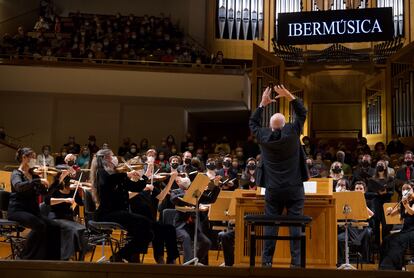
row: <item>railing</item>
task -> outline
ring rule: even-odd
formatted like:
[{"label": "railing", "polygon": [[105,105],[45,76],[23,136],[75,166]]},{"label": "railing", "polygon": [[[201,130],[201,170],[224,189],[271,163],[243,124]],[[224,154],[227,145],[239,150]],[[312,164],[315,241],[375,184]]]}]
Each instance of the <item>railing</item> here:
[{"label": "railing", "polygon": [[6,135],[5,139],[0,139],[0,149],[7,147],[16,150],[23,146],[24,144],[23,140],[21,140],[28,137],[32,137],[34,134],[35,133],[30,133],[18,137],[14,137],[12,136]]},{"label": "railing", "polygon": [[35,57],[32,55],[15,55],[0,55],[0,64],[11,65],[24,65],[28,66],[33,65],[62,66],[74,66],[89,67],[93,66],[119,68],[130,70],[146,70],[178,72],[217,74],[244,74],[245,68],[240,65],[212,64],[204,64],[186,63],[140,60],[128,60],[106,59],[74,58],[45,56],[41,57]]},{"label": "railing", "polygon": [[4,24],[17,19],[22,17],[36,12],[37,13],[39,12],[39,8],[35,8],[33,9],[32,9],[18,15],[13,16],[8,18],[1,21],[0,20],[0,25]]}]

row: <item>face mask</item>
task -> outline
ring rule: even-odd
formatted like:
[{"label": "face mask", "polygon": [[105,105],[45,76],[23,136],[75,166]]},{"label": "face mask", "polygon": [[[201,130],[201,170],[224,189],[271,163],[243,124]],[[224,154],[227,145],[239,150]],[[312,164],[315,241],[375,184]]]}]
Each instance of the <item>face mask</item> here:
[{"label": "face mask", "polygon": [[362,163],[361,163],[364,168],[370,167],[368,166],[370,165],[369,161],[365,160],[362,160]]},{"label": "face mask", "polygon": [[413,165],[413,161],[412,160],[409,160],[405,161],[405,163],[408,167],[409,166]]},{"label": "face mask", "polygon": [[254,164],[250,164],[246,167],[250,170],[255,170],[256,169],[256,165]]},{"label": "face mask", "polygon": [[230,161],[224,161],[223,164],[225,167],[230,167],[231,163]]},{"label": "face mask", "polygon": [[336,174],[337,174],[341,173],[342,169],[343,168],[337,167],[336,167],[332,169],[332,172]]},{"label": "face mask", "polygon": [[383,165],[378,165],[377,167],[377,171],[380,172],[384,172],[385,168]]},{"label": "face mask", "polygon": [[153,163],[155,160],[156,159],[152,156],[148,156],[147,158],[147,162],[149,163]]},{"label": "face mask", "polygon": [[68,166],[73,166],[75,163],[75,161],[71,160],[67,162]]},{"label": "face mask", "polygon": [[171,163],[171,168],[173,169],[177,169],[179,165],[179,164],[175,162],[176,163]]},{"label": "face mask", "polygon": [[189,165],[191,162],[191,158],[185,158],[184,163],[185,161],[185,164]]},{"label": "face mask", "polygon": [[34,168],[36,165],[36,160],[37,159],[31,158],[28,164],[29,168]]},{"label": "face mask", "polygon": [[210,170],[215,170],[216,169],[216,165],[213,163],[208,163],[206,166],[207,169]]},{"label": "face mask", "polygon": [[313,165],[310,163],[307,164],[307,165],[309,169],[312,168]]},{"label": "face mask", "polygon": [[115,168],[116,167],[118,166],[118,158],[116,156],[112,156],[111,161]]},{"label": "face mask", "polygon": [[345,188],[340,187],[342,186],[337,186],[335,190],[335,192],[342,192],[346,191]]}]

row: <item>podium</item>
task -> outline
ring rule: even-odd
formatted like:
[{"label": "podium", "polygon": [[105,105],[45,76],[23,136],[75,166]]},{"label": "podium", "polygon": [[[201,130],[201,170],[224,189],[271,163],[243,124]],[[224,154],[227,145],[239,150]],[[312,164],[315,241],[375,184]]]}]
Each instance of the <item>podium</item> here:
[{"label": "podium", "polygon": [[[335,200],[333,196],[332,187],[333,179],[325,179],[311,179],[312,182],[316,182],[316,192],[309,193],[305,193],[304,215],[312,217],[312,223],[311,228],[306,228],[306,268],[336,268],[337,258],[337,225]],[[250,249],[248,242],[248,229],[245,228],[245,222],[244,217],[247,215],[259,215],[264,214],[264,209],[265,201],[263,195],[250,196],[252,195],[247,193],[247,197],[243,195],[235,199],[236,206],[235,221],[235,266],[245,266],[249,265]],[[289,241],[277,241],[276,250],[273,261],[273,266],[278,267],[290,267],[290,245]],[[263,241],[258,241],[256,249],[256,261],[261,263],[261,256],[263,248]],[[279,228],[279,235],[289,236],[289,230],[285,227]],[[263,235],[263,227],[256,227],[256,235]]]}]

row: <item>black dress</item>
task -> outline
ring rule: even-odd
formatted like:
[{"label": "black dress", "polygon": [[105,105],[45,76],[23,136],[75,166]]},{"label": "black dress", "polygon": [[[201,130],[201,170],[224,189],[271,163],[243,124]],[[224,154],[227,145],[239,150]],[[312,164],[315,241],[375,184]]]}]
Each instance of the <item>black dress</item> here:
[{"label": "black dress", "polygon": [[[414,215],[411,215],[405,212],[405,208],[401,204],[401,216],[404,221],[403,227],[399,233],[391,234],[385,238],[381,247],[380,260],[379,268],[386,270],[402,270],[403,265],[404,263],[403,259],[404,253],[408,247],[414,245]],[[412,207],[414,203],[412,200],[409,204]]]},{"label": "black dress", "polygon": [[[72,190],[68,193],[64,193],[60,190],[55,190],[53,193],[48,195],[45,199],[45,204],[50,206],[49,218],[54,220],[61,228],[61,259],[66,260],[70,259],[76,252],[80,252],[80,259],[83,259],[85,253],[87,249],[87,239],[85,235],[86,227],[74,221],[74,214],[70,203],[60,203],[55,205],[51,205],[51,198],[72,198],[74,194],[74,190]],[[75,200],[78,205],[82,205],[82,199],[78,193],[75,197]]]},{"label": "black dress", "polygon": [[60,260],[60,227],[54,222],[46,217],[41,215],[38,203],[38,195],[47,193],[47,190],[41,183],[39,176],[32,174],[31,180],[26,177],[22,171],[18,170],[13,170],[11,178],[12,192],[10,196],[8,212],[8,218],[31,230],[28,236],[24,249],[20,255],[21,259],[36,260]]},{"label": "black dress", "polygon": [[[376,246],[378,248],[380,245],[380,224],[382,227],[382,240],[391,232],[392,226],[386,224],[385,216],[383,207],[384,203],[389,203],[393,194],[395,190],[394,185],[395,183],[393,178],[390,177],[386,179],[382,179],[372,178],[368,180],[368,192],[365,194],[368,200],[371,207],[370,208],[374,213],[371,223],[373,224],[373,228]],[[381,194],[377,193],[381,190],[386,190],[386,194]]]},{"label": "black dress", "polygon": [[140,192],[145,188],[147,179],[144,175],[144,179],[134,183],[128,178],[126,173],[121,173],[109,174],[105,169],[99,169],[97,173],[97,190],[100,204],[96,212],[96,220],[101,221],[114,222],[121,225],[127,230],[131,240],[122,248],[117,255],[121,258],[130,261],[135,259],[138,253],[142,253],[147,251],[148,245],[154,236],[152,228],[153,220],[138,214],[130,213],[129,208],[129,191],[134,192]]},{"label": "black dress", "polygon": [[146,217],[153,221],[154,238],[152,242],[154,259],[158,262],[160,262],[164,256],[164,246],[167,252],[167,263],[173,263],[177,257],[178,259],[179,253],[177,247],[177,240],[175,227],[172,225],[164,224],[160,221],[157,221],[157,213],[158,209],[159,201],[156,197],[160,194],[161,190],[155,186],[153,191],[142,191],[136,196],[130,199],[130,206],[132,212]]}]

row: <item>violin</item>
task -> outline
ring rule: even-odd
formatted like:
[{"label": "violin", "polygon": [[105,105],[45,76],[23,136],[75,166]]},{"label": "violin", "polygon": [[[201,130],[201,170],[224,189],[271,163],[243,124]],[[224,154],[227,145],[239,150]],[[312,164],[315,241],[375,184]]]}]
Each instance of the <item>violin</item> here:
[{"label": "violin", "polygon": [[124,163],[120,163],[116,168],[116,171],[122,173],[128,172],[132,170],[130,169],[136,170],[140,170],[144,169],[144,164],[141,163],[137,164],[130,164],[131,168],[129,167]]},{"label": "violin", "polygon": [[405,204],[406,202],[410,202],[414,200],[414,193],[409,193],[407,194],[402,196],[401,200],[392,207],[392,211],[391,209],[387,214],[388,216],[391,215],[392,212],[398,207],[402,204]]},{"label": "violin", "polygon": [[[161,176],[163,176],[167,177],[172,176],[172,173],[160,173],[157,175]],[[187,177],[187,174],[185,173],[178,173],[177,176],[179,177],[183,177],[181,178]]]}]

